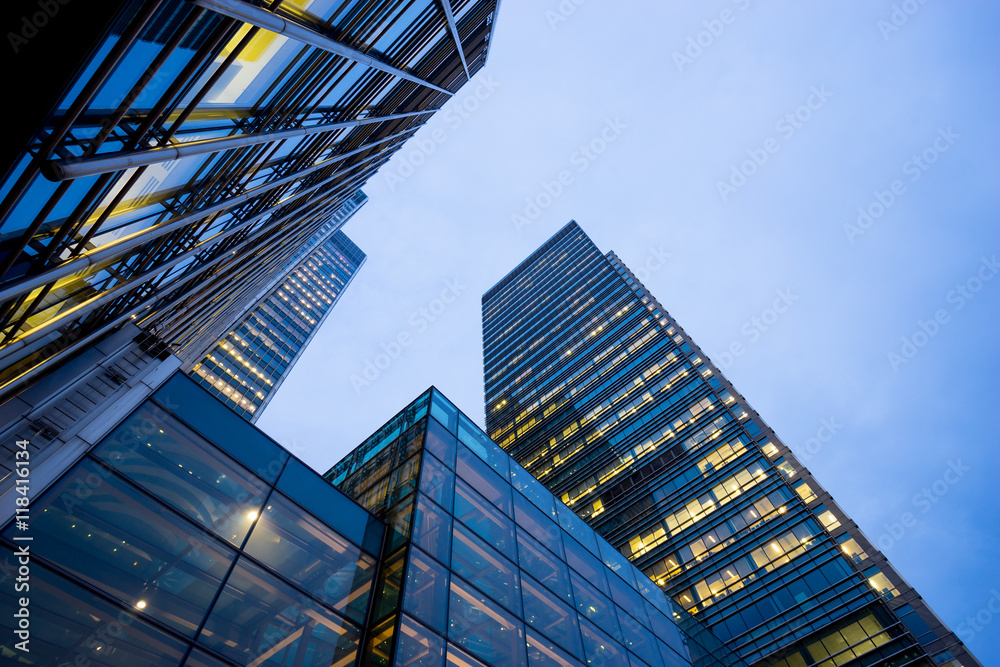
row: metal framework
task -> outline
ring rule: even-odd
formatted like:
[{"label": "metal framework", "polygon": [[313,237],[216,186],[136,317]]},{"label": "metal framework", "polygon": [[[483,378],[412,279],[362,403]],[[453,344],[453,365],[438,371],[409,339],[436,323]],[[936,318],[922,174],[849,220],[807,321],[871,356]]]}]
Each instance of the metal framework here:
[{"label": "metal framework", "polygon": [[242,0],[122,0],[122,7],[94,44],[92,55],[64,54],[83,63],[82,71],[14,164],[5,166],[0,205],[0,364],[0,399],[113,328],[129,320],[161,338],[182,358],[200,353],[205,333],[218,330],[219,320],[239,310],[382,164],[485,63],[497,0],[459,0],[443,6],[418,0],[342,1],[319,15],[278,0],[251,4]]}]

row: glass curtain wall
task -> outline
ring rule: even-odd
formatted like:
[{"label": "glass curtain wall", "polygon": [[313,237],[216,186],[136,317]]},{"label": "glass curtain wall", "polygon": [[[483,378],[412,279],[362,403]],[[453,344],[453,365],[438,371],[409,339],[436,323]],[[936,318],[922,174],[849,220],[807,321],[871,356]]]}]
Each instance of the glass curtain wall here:
[{"label": "glass curtain wall", "polygon": [[365,649],[373,664],[411,666],[626,665],[660,667],[744,664],[696,621],[666,597],[613,548],[515,462],[436,389],[430,389],[326,474],[326,478],[389,524],[384,563],[377,585],[372,622],[377,624]]}]

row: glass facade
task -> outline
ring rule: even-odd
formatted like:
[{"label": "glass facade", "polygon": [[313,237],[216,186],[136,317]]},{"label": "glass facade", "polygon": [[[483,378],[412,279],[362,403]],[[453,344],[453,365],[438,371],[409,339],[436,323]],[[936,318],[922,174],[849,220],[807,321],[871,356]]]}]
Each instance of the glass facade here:
[{"label": "glass facade", "polygon": [[294,365],[364,262],[365,255],[339,228],[368,198],[360,192],[340,209],[309,245],[313,248],[300,251],[277,286],[270,289],[257,305],[238,320],[192,369],[191,376],[241,416],[254,423]]},{"label": "glass facade", "polygon": [[434,388],[412,403],[327,473],[325,477],[388,524],[382,571],[377,582],[366,658],[372,665],[498,667],[596,665],[671,667],[745,664],[678,605],[669,599],[613,548],[515,462]]},{"label": "glass facade", "polygon": [[33,116],[18,124],[17,151],[5,149],[0,177],[0,393],[11,392],[124,323],[133,322],[161,339],[184,362],[196,363],[231,322],[226,316],[243,310],[345,201],[486,62],[497,0],[452,0],[444,5],[428,0],[308,0],[254,4],[243,0],[112,0],[62,12],[83,17],[86,28],[68,36],[61,24],[32,38],[29,46],[45,57],[22,61],[25,67],[45,66],[34,79]]},{"label": "glass facade", "polygon": [[27,530],[14,521],[3,529],[0,538],[11,552],[28,545],[30,556],[28,586],[16,593],[14,585],[0,586],[0,606],[6,610],[18,609],[18,595],[29,598],[30,653],[15,649],[18,618],[3,614],[0,653],[15,665],[180,665],[204,667],[224,665],[358,665],[386,526],[184,376],[176,374],[32,502]]},{"label": "glass facade", "polygon": [[575,222],[571,222],[482,297],[487,431],[496,442],[675,601],[699,619],[750,664],[795,666],[940,664],[974,666],[979,664],[802,466],[676,322],[613,253],[602,254]]}]

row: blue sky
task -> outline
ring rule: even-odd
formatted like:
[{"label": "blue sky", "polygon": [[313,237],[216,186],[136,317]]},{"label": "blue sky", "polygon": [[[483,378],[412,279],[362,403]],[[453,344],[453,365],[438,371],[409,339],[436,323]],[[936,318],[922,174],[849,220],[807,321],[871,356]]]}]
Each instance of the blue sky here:
[{"label": "blue sky", "polygon": [[[999,664],[1000,605],[1000,524],[996,512],[995,480],[1000,476],[996,347],[1000,322],[1000,217],[998,20],[996,3],[932,0],[797,3],[718,0],[701,3],[509,0],[502,4],[488,65],[364,188],[372,200],[344,229],[370,258],[258,424],[322,472],[432,383],[482,424],[481,295],[567,221],[575,218],[603,251],[615,250],[871,538],[985,664]],[[768,311],[783,294],[792,304],[775,317]]]}]

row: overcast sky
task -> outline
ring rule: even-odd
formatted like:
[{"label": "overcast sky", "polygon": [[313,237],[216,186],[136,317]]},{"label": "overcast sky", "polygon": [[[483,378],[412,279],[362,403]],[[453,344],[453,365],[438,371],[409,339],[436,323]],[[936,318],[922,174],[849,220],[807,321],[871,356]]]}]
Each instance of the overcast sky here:
[{"label": "overcast sky", "polygon": [[[344,230],[369,256],[365,265],[258,424],[322,473],[432,383],[482,425],[483,401],[480,296],[570,219],[576,219],[603,251],[615,250],[872,539],[985,664],[1000,664],[1000,615],[988,610],[1000,597],[1000,522],[997,517],[1000,291],[998,84],[1000,6],[993,2],[860,0],[852,2],[505,0],[486,67],[364,188],[371,200]],[[782,314],[768,312],[782,294],[791,303]]]}]

